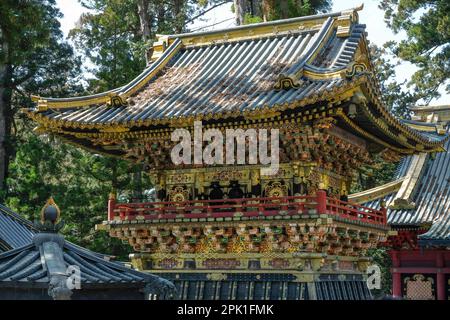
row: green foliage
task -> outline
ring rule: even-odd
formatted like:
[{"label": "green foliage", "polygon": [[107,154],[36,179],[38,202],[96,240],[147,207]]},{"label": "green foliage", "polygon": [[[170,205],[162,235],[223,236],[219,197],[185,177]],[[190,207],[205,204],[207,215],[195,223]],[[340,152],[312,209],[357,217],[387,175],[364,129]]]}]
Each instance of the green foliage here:
[{"label": "green foliage", "polygon": [[392,276],[391,272],[392,262],[390,256],[385,248],[378,248],[374,249],[368,249],[368,256],[372,258],[372,262],[380,267],[381,271],[381,288],[372,290],[372,293],[375,298],[381,298],[384,296],[392,294]]},{"label": "green foliage", "polygon": [[12,70],[10,81],[5,81],[12,92],[11,99],[13,114],[21,107],[30,105],[29,93],[56,96],[56,97],[74,93],[82,89],[77,83],[80,75],[81,58],[75,56],[71,47],[67,42],[63,41],[63,37],[58,19],[62,15],[55,6],[55,0],[33,0],[29,1],[19,0],[6,0],[0,2],[0,65],[10,65]]},{"label": "green foliage", "polygon": [[244,19],[244,23],[247,24],[251,24],[263,22],[263,20],[262,18],[258,16],[254,16],[248,13],[246,13]]},{"label": "green foliage", "polygon": [[139,74],[145,66],[145,56],[142,51],[143,51],[141,40],[139,33],[139,18],[137,15],[137,8],[136,1],[100,0],[93,0],[81,2],[91,12],[82,14],[75,28],[70,31],[69,37],[74,40],[75,46],[83,52],[84,56],[90,60],[92,66],[89,71],[95,76],[90,82],[89,92],[102,92],[123,85]]},{"label": "green foliage", "polygon": [[359,169],[354,182],[350,193],[354,193],[362,191],[376,187],[392,181],[394,177],[397,165],[398,164],[386,162],[378,155],[374,157],[374,162],[372,165],[368,165],[364,166]]},{"label": "green foliage", "polygon": [[331,1],[327,0],[308,0],[304,1],[290,0],[283,0],[281,1],[261,1],[267,3],[265,11],[266,16],[268,21],[282,19],[297,17],[315,14],[319,12],[323,12],[331,10]]},{"label": "green foliage", "polygon": [[406,80],[403,82],[398,82],[396,79],[395,67],[399,65],[400,61],[393,62],[392,56],[387,52],[386,48],[380,48],[375,45],[371,45],[370,49],[372,58],[375,68],[375,73],[378,79],[380,86],[383,101],[390,111],[398,117],[405,119],[410,119],[411,113],[408,108],[416,103],[420,98],[415,92],[405,89]]},{"label": "green foliage", "polygon": [[31,106],[31,101],[28,96],[32,93],[37,94],[59,96],[73,93],[82,90],[77,83],[77,78],[80,73],[80,58],[75,56],[70,45],[64,41],[58,20],[61,15],[53,0],[5,0],[0,2],[0,124],[0,168],[0,199],[4,199],[7,194],[5,183],[8,173],[9,162],[14,156],[16,144],[16,127],[17,111],[22,107]]},{"label": "green foliage", "polygon": [[307,0],[303,1],[291,0],[283,0],[279,1],[271,0],[242,0],[234,3],[231,9],[233,13],[236,12],[236,5],[243,7],[238,11],[243,13],[243,20],[244,24],[249,24],[274,20],[291,18],[315,14],[321,12],[328,12],[331,8],[332,1],[328,0]]},{"label": "green foliage", "polygon": [[413,64],[419,68],[408,83],[408,87],[414,90],[415,101],[422,99],[426,103],[440,96],[439,90],[443,89],[450,94],[450,84],[449,80],[450,74],[450,20],[449,16],[450,4],[449,0],[382,0],[379,7],[385,11],[385,20],[388,26],[396,33],[405,31],[407,38],[398,43],[394,42],[387,43],[386,47],[397,57]]},{"label": "green foliage", "polygon": [[[140,168],[121,160],[91,154],[77,147],[63,143],[51,137],[39,137],[33,134],[29,134],[24,136],[18,147],[16,158],[11,165],[11,177],[8,182],[10,190],[6,204],[32,221],[38,219],[40,211],[47,199],[52,195],[62,211],[62,218],[67,222],[63,232],[68,240],[93,250],[118,256],[124,259],[131,250],[130,246],[123,246],[120,241],[95,231],[94,226],[105,220],[108,196],[111,190],[115,189],[122,193],[135,188],[129,176]],[[150,188],[149,179],[144,178],[142,182],[142,188]]]}]

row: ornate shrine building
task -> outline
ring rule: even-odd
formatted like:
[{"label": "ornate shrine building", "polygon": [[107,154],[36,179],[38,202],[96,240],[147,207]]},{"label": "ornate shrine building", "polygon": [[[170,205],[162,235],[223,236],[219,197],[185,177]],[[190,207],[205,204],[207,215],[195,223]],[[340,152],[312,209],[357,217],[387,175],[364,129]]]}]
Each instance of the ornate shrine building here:
[{"label": "ornate shrine building", "polygon": [[[438,153],[422,153],[405,157],[399,164],[396,180],[383,186],[350,196],[350,201],[365,202],[365,206],[376,208],[383,202],[387,206],[388,222],[393,230],[386,245],[391,248],[390,252],[392,259],[393,295],[410,299],[433,299],[446,300],[450,299],[450,148],[450,142],[446,142],[445,147],[446,151]],[[403,121],[406,125],[426,135],[442,137],[450,133],[450,106],[432,106],[410,108],[415,114],[412,121]]]},{"label": "ornate shrine building", "polygon": [[[69,142],[95,152],[123,158],[142,164],[148,172],[156,189],[156,202],[118,203],[113,193],[108,206],[108,219],[99,227],[133,246],[132,262],[136,268],[164,276],[176,284],[179,299],[371,299],[366,282],[366,269],[370,262],[366,251],[387,240],[389,228],[383,206],[367,207],[346,202],[354,174],[359,167],[371,164],[376,154],[389,161],[398,161],[405,155],[441,152],[447,137],[419,131],[399,121],[389,113],[383,104],[370,56],[364,25],[359,23],[357,8],[346,11],[243,26],[230,29],[159,37],[153,48],[152,63],[135,79],[122,87],[95,95],[62,99],[35,97],[36,107],[23,111],[38,123],[37,132],[54,134]],[[206,165],[201,163],[174,165],[169,155],[177,142],[170,140],[174,129],[184,128],[194,134],[194,121],[201,121],[204,128],[225,132],[229,129],[279,129],[279,169],[276,175],[262,175],[263,165],[249,164]]]}]

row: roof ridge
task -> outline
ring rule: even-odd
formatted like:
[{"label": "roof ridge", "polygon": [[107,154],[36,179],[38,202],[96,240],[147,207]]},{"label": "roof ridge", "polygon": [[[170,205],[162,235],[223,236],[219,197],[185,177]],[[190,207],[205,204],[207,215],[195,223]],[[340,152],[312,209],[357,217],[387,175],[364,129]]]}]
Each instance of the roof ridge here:
[{"label": "roof ridge", "polygon": [[276,20],[243,25],[231,27],[223,29],[219,29],[206,31],[201,31],[189,32],[180,34],[162,35],[157,34],[157,37],[179,38],[190,37],[194,36],[199,37],[207,35],[226,33],[232,31],[236,31],[252,29],[270,26],[276,26],[299,22],[303,22],[320,19],[324,19],[325,20],[330,17],[338,17],[351,12],[356,13],[357,11],[361,11],[364,7],[364,3],[362,3],[359,6],[339,11],[304,16],[285,19]]},{"label": "roof ridge", "polygon": [[373,201],[383,199],[388,195],[399,190],[402,184],[406,177],[402,177],[397,179],[376,187],[359,192],[355,193],[349,195],[349,201],[357,203],[364,203]]}]

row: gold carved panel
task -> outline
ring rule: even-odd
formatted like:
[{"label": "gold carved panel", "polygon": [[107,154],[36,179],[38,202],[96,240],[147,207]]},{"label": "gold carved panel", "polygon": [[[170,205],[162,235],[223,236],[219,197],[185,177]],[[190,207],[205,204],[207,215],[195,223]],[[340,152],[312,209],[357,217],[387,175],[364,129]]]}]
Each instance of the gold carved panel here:
[{"label": "gold carved panel", "polygon": [[166,182],[168,185],[173,184],[193,184],[195,181],[195,177],[194,173],[180,173],[176,174],[171,174],[167,175]]}]

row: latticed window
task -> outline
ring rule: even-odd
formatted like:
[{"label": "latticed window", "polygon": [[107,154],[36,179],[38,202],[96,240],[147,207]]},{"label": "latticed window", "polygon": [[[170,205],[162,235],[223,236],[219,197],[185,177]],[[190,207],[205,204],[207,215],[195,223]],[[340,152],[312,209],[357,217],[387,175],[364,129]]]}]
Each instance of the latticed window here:
[{"label": "latticed window", "polygon": [[404,295],[407,299],[414,300],[436,300],[435,287],[435,280],[432,275],[420,274],[415,274],[413,275],[406,275],[403,279]]}]

